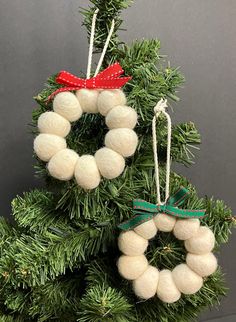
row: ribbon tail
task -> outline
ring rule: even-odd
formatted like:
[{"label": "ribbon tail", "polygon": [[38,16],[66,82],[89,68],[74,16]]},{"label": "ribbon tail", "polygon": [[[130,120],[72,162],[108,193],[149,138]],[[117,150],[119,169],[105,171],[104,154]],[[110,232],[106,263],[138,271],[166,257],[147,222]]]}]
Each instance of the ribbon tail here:
[{"label": "ribbon tail", "polygon": [[65,71],[61,71],[56,78],[56,82],[59,84],[61,84],[70,87],[76,86],[77,87],[85,87],[86,83],[86,80],[80,78],[70,73]]},{"label": "ribbon tail", "polygon": [[122,77],[124,78],[108,79],[95,79],[95,81],[94,83],[89,80],[88,80],[87,84],[87,88],[92,88],[109,89],[115,89],[120,88],[126,84],[131,78],[132,77]]},{"label": "ribbon tail", "polygon": [[133,201],[133,208],[135,212],[142,210],[146,212],[155,213],[157,213],[158,207],[157,209],[157,205],[151,203],[141,199],[136,199],[134,200]]},{"label": "ribbon tail", "polygon": [[99,73],[96,77],[98,79],[104,78],[109,79],[113,79],[118,77],[124,73],[124,71],[119,63],[117,62],[112,65],[107,67],[107,68]]},{"label": "ribbon tail", "polygon": [[55,91],[47,98],[47,102],[45,103],[47,103],[55,97],[56,94],[57,96],[57,94],[62,92],[73,91],[78,90],[81,88],[79,87],[64,87],[60,88]]},{"label": "ribbon tail", "polygon": [[153,218],[153,214],[151,214],[141,213],[136,215],[130,219],[124,222],[119,225],[118,226],[119,229],[126,231],[133,229],[138,226],[147,221],[151,220]]},{"label": "ribbon tail", "polygon": [[206,210],[197,210],[179,209],[179,208],[167,205],[165,209],[165,213],[172,216],[179,218],[186,218],[190,219],[193,218],[197,218],[199,219],[205,217],[206,213]]},{"label": "ribbon tail", "polygon": [[185,187],[180,187],[180,189],[173,195],[168,198],[167,203],[168,204],[174,206],[181,205],[186,199],[187,198],[189,197],[189,193],[188,189],[184,188]]}]

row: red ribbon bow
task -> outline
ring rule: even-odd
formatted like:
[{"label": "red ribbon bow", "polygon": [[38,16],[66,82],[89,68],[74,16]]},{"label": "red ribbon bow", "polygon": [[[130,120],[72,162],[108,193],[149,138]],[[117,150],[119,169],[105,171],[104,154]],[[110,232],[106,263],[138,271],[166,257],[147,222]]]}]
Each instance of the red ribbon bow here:
[{"label": "red ribbon bow", "polygon": [[65,87],[60,88],[55,91],[49,96],[48,100],[50,100],[57,94],[61,92],[78,90],[82,88],[91,89],[115,89],[120,88],[128,82],[132,77],[119,77],[125,72],[122,68],[119,63],[115,63],[107,68],[101,72],[95,77],[88,79],[83,79],[76,76],[66,71],[61,71],[56,78],[56,82],[59,84],[65,85]]}]

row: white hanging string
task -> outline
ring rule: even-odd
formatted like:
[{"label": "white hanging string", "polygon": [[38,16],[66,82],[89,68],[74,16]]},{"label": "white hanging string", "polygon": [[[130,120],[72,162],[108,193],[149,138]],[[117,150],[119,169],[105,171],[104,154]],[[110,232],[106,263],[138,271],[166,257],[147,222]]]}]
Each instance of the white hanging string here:
[{"label": "white hanging string", "polygon": [[[165,204],[169,196],[170,175],[171,157],[170,153],[171,149],[171,133],[172,129],[171,124],[171,119],[169,115],[166,111],[165,109],[167,106],[167,100],[165,100],[161,99],[154,108],[154,112],[155,114],[153,118],[152,125],[153,147],[154,158],[155,168],[155,179],[156,183],[157,199],[157,204],[160,205]],[[157,120],[161,113],[166,116],[167,122],[167,150],[166,171],[166,178],[165,195],[165,199],[163,202],[161,201],[160,186],[160,182],[159,163],[158,158],[157,143],[156,128],[156,124]]]},{"label": "white hanging string", "polygon": [[89,52],[88,57],[87,74],[87,79],[89,79],[91,74],[92,57],[93,51],[94,38],[95,34],[96,21],[97,15],[99,11],[99,9],[96,9],[93,16],[91,30],[90,39]]},{"label": "white hanging string", "polygon": [[115,22],[113,18],[110,30],[104,46],[101,56],[96,69],[94,76],[98,76],[96,75],[98,74],[103,62],[103,60],[105,56],[107,49],[113,33],[115,25]]},{"label": "white hanging string", "polygon": [[[89,79],[91,74],[92,59],[94,42],[95,34],[96,23],[97,15],[99,11],[99,9],[96,9],[93,16],[91,30],[90,38],[89,51],[88,58],[87,75],[87,79]],[[115,25],[115,22],[113,18],[112,22],[111,27],[108,34],[103,50],[96,69],[94,76],[97,76],[102,65],[107,49],[113,33]]]}]

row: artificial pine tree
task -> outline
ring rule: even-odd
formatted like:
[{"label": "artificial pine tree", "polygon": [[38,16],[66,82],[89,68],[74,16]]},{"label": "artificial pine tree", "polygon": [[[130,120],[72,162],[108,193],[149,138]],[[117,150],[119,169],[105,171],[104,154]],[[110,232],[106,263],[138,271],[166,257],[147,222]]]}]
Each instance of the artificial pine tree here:
[{"label": "artificial pine tree", "polygon": [[[204,285],[197,294],[183,296],[175,304],[165,304],[155,297],[147,301],[140,301],[133,293],[130,283],[123,279],[118,273],[116,263],[120,253],[117,246],[117,240],[119,233],[118,225],[132,216],[132,200],[138,197],[154,203],[155,192],[151,125],[154,107],[158,99],[165,98],[178,102],[177,91],[184,80],[178,69],[166,64],[160,52],[160,43],[157,39],[136,41],[129,46],[122,43],[117,34],[123,21],[120,17],[121,11],[130,5],[130,0],[91,0],[92,7],[82,10],[84,17],[84,24],[90,36],[91,23],[95,8],[99,9],[95,38],[96,52],[101,52],[113,19],[115,20],[115,29],[103,64],[104,68],[119,60],[127,75],[132,75],[132,79],[124,88],[130,106],[136,109],[139,116],[139,123],[135,130],[140,138],[138,148],[133,157],[127,159],[125,170],[122,175],[113,180],[104,179],[96,189],[89,191],[80,188],[74,180],[64,182],[53,179],[48,173],[44,162],[37,160],[36,172],[46,180],[47,188],[28,192],[12,201],[12,211],[16,224],[10,224],[1,218],[0,225],[1,242],[0,273],[1,278],[0,299],[0,322],[47,321],[78,321],[83,322],[118,321],[160,322],[192,321],[203,308],[217,304],[226,291],[221,269],[204,280]],[[217,251],[221,244],[227,242],[234,220],[231,211],[222,201],[206,198],[199,198],[196,190],[186,178],[172,172],[171,177],[171,194],[182,185],[190,190],[190,198],[184,203],[183,208],[195,209],[206,208],[208,214],[202,221],[215,232]],[[96,114],[86,114],[74,123],[67,139],[68,146],[81,155],[93,152],[102,146],[104,137],[107,130],[104,119]],[[171,269],[185,260],[186,252],[182,243],[169,233],[159,233],[151,243],[147,255],[149,262],[160,269],[166,268]],[[189,122],[172,126],[172,143],[171,156],[173,162],[189,165],[194,161],[193,149],[200,144],[200,136],[193,123]],[[39,106],[33,113],[33,132],[37,133],[37,121],[41,114],[52,109],[52,104],[47,102],[49,95],[60,87],[53,76],[48,79],[46,88],[35,98]],[[161,174],[161,188],[165,185],[164,172],[167,130],[163,119],[158,124],[158,152],[162,163]]]}]

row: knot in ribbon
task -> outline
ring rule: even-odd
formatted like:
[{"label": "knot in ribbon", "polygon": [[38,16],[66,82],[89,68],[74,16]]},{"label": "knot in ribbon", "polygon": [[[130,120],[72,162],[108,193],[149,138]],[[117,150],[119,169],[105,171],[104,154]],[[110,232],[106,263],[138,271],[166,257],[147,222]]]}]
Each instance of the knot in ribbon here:
[{"label": "knot in ribbon", "polygon": [[64,87],[62,87],[53,92],[47,99],[50,100],[57,94],[61,92],[78,90],[83,88],[90,89],[116,89],[120,88],[128,82],[132,77],[120,77],[124,72],[124,71],[118,62],[108,67],[96,76],[88,79],[83,79],[76,76],[66,71],[62,71],[57,75],[56,79],[56,83],[64,85]]},{"label": "knot in ribbon", "polygon": [[133,229],[138,226],[147,221],[151,220],[155,216],[161,213],[172,216],[180,218],[192,219],[193,218],[203,218],[205,215],[205,210],[196,210],[180,209],[178,208],[185,200],[189,196],[189,192],[186,188],[182,187],[173,195],[169,197],[165,204],[161,205],[152,204],[143,200],[137,199],[133,201],[134,216],[130,219],[122,223],[118,226],[121,230],[125,230],[125,231]]}]

